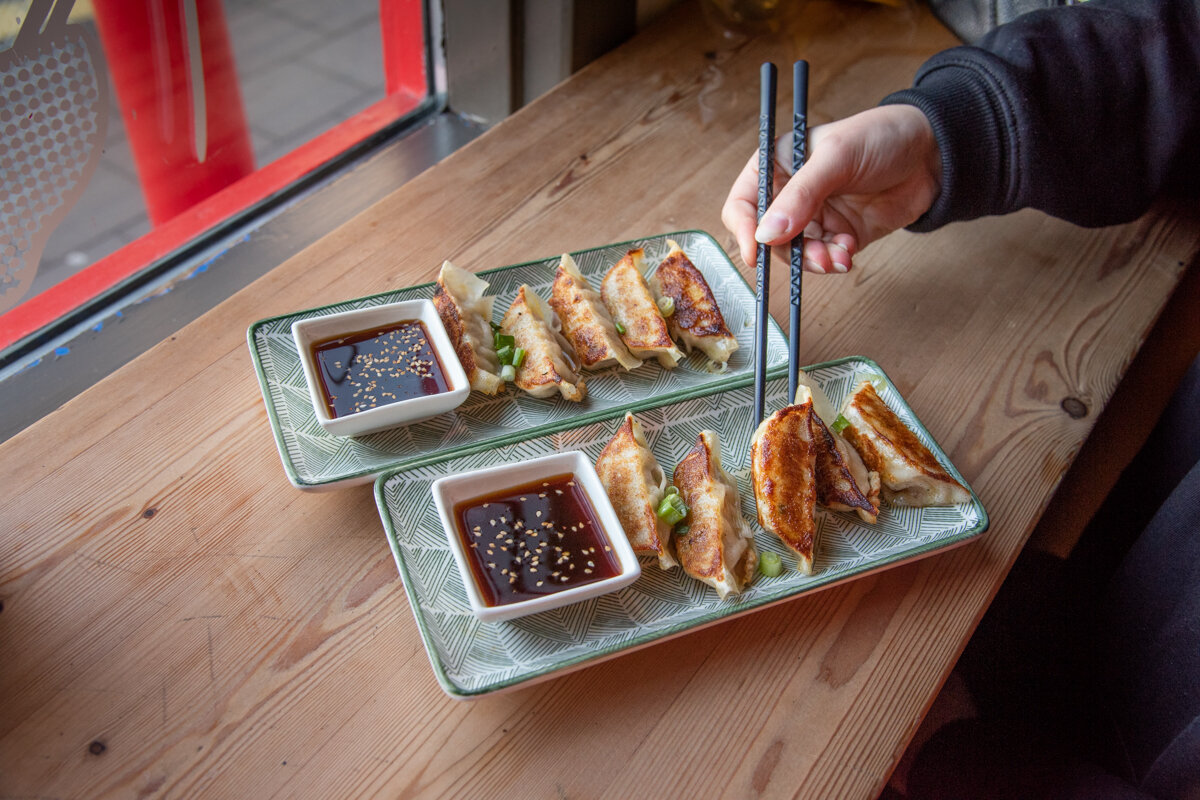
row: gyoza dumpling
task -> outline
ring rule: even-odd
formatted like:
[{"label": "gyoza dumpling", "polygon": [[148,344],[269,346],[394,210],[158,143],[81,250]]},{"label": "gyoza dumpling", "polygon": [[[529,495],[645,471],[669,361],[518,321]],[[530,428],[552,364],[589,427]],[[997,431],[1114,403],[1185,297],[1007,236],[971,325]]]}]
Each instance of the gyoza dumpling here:
[{"label": "gyoza dumpling", "polygon": [[586,386],[570,356],[570,345],[559,331],[559,322],[552,309],[535,293],[523,284],[501,323],[501,332],[514,337],[517,346],[525,350],[526,354],[521,366],[516,369],[515,383],[517,387],[536,397],[546,397],[558,392],[567,400],[582,401],[586,395]]},{"label": "gyoza dumpling", "polygon": [[630,353],[621,340],[611,317],[600,296],[581,273],[572,257],[564,253],[557,268],[549,303],[561,321],[564,335],[573,347],[583,367],[596,369],[617,362],[628,371],[641,365],[641,361]]},{"label": "gyoza dumpling", "polygon": [[812,574],[817,534],[815,507],[818,495],[816,470],[817,454],[813,434],[813,405],[805,387],[799,386],[797,394],[797,402],[777,410],[763,421],[754,432],[751,444],[751,466],[758,521],[764,529],[774,534],[798,556],[798,570],[804,574]]},{"label": "gyoza dumpling", "polygon": [[491,324],[494,297],[484,295],[489,283],[445,260],[440,270],[433,301],[473,390],[495,395],[504,388],[504,381],[499,377],[500,363],[496,355]]},{"label": "gyoza dumpling", "polygon": [[855,512],[866,522],[875,524],[879,511],[881,481],[878,473],[868,469],[857,451],[846,442],[844,438],[830,427],[837,419],[822,389],[801,369],[798,373],[797,404],[810,397],[813,405],[812,436],[816,452],[817,502],[824,507],[839,511]]},{"label": "gyoza dumpling", "polygon": [[663,498],[667,484],[665,474],[647,444],[642,428],[632,414],[627,413],[625,419],[596,461],[596,470],[631,545],[638,554],[657,556],[661,568],[668,569],[677,565],[671,540],[671,525],[657,516],[656,510]]},{"label": "gyoza dumpling", "polygon": [[941,466],[933,455],[882,400],[869,380],[862,380],[845,402],[840,415],[848,422],[841,433],[861,456],[868,469],[879,472],[884,500],[895,505],[912,507],[950,505],[970,502],[970,493]]},{"label": "gyoza dumpling", "polygon": [[700,433],[695,445],[674,470],[673,482],[690,511],[682,524],[688,526],[684,533],[681,526],[676,528],[675,541],[678,562],[689,575],[714,587],[721,598],[741,592],[752,580],[758,561],[758,554],[752,531],[741,514],[739,491],[735,480],[725,473],[721,466],[719,435],[715,431],[705,430]]},{"label": "gyoza dumpling", "polygon": [[699,348],[715,364],[726,364],[734,351],[738,349],[738,342],[729,330],[714,296],[703,275],[688,258],[676,242],[667,240],[671,250],[648,281],[657,299],[670,298],[674,305],[674,311],[666,317],[670,332],[689,353],[693,347]]},{"label": "gyoza dumpling", "polygon": [[616,329],[630,352],[636,357],[645,358],[655,357],[664,368],[673,368],[684,356],[671,338],[666,321],[659,310],[643,275],[644,252],[641,248],[631,251],[608,271],[601,283],[601,298],[613,318]]}]

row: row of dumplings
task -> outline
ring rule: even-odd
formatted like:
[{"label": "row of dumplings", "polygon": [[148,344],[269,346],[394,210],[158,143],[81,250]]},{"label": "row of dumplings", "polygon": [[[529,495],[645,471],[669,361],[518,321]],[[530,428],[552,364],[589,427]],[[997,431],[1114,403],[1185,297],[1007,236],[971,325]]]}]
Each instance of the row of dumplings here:
[{"label": "row of dumplings", "polygon": [[512,362],[501,337],[511,337],[511,348],[524,353],[512,365],[513,381],[521,390],[540,398],[558,393],[567,400],[583,401],[587,391],[582,369],[598,370],[617,364],[629,371],[642,365],[644,359],[655,358],[664,368],[673,369],[684,356],[676,341],[689,351],[695,346],[715,364],[723,367],[738,346],[705,279],[676,242],[668,241],[669,251],[648,282],[644,276],[645,251],[633,249],[608,270],[597,293],[569,254],[563,254],[557,266],[549,304],[524,284],[496,329],[492,322],[494,297],[487,294],[488,282],[446,260],[439,274],[433,300],[473,389],[493,396],[504,389],[504,365]]},{"label": "row of dumplings", "polygon": [[[815,507],[855,513],[865,522],[876,523],[881,499],[895,506],[940,506],[970,502],[970,492],[952,477],[880,397],[871,379],[861,380],[836,416],[821,389],[802,373],[795,402],[773,413],[756,428],[751,445],[751,468],[758,522],[795,553],[798,572],[811,575],[818,542]],[[769,575],[765,553],[762,566],[753,533],[741,514],[738,483],[722,469],[719,436],[714,430],[701,431],[692,450],[676,466],[670,486],[636,419],[629,413],[597,459],[596,470],[636,553],[656,557],[663,570],[680,565],[687,574],[715,588],[721,598],[741,592],[759,571]],[[686,511],[676,524],[659,512],[667,493],[678,493]]]}]

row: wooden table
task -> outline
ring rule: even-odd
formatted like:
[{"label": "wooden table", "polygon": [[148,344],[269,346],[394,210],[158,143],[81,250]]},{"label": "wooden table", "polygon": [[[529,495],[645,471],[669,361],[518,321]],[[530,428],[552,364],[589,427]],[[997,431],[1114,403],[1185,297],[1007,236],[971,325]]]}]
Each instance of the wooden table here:
[{"label": "wooden table", "polygon": [[[989,507],[991,531],[962,548],[737,619],[536,686],[467,703],[447,699],[434,680],[367,487],[322,494],[297,492],[284,479],[243,336],[254,319],[429,280],[444,257],[476,270],[669,230],[701,227],[736,251],[718,221],[723,195],[756,143],[757,66],[804,56],[812,62],[811,118],[818,123],[862,109],[907,82],[924,57],[955,42],[925,10],[812,0],[793,35],[736,42],[719,38],[688,4],[317,243],[0,448],[0,796],[508,796],[512,797],[749,796],[873,797],[882,786],[1100,412],[1200,245],[1200,218],[1178,209],[1160,208],[1130,226],[1085,231],[1033,212],[957,225],[932,235],[895,234],[868,249],[851,275],[807,280],[802,364],[862,353],[880,362]],[[772,311],[786,321],[786,275],[775,270]]]}]

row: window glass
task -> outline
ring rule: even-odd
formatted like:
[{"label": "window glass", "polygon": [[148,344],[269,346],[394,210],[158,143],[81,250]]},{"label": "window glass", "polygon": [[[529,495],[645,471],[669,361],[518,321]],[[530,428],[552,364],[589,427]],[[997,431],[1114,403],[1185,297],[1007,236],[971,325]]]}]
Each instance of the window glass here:
[{"label": "window glass", "polygon": [[406,115],[430,105],[425,4],[416,0],[166,0],[25,0],[0,3],[0,348],[6,348],[276,193]]}]

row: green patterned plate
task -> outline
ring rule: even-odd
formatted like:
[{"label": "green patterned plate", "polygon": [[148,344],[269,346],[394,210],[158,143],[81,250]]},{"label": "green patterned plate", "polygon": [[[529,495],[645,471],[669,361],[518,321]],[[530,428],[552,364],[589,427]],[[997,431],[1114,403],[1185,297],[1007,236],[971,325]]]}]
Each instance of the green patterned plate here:
[{"label": "green patterned plate", "polygon": [[[754,293],[720,246],[708,233],[687,230],[572,253],[580,269],[596,286],[609,268],[633,247],[644,247],[648,266],[653,270],[667,253],[667,238],[676,240],[708,280],[731,330],[741,344],[723,374],[709,372],[705,356],[695,351],[672,371],[650,361],[629,373],[618,367],[587,374],[588,398],[582,403],[534,398],[512,390],[494,398],[475,392],[455,411],[418,424],[357,438],[336,437],[326,433],[317,422],[291,332],[292,322],[314,316],[411,299],[432,297],[434,284],[427,284],[263,320],[250,326],[247,336],[270,422],[287,477],[299,489],[325,489],[372,481],[384,469],[420,464],[521,441],[533,430],[546,434],[620,416],[628,411],[699,396],[726,388],[749,385],[753,380]],[[558,255],[541,260],[480,272],[491,284],[498,319],[511,303],[523,282],[548,299]],[[767,362],[773,373],[786,366],[787,346],[783,333],[772,320],[768,338]]]},{"label": "green patterned plate", "polygon": [[[420,631],[439,683],[451,697],[467,698],[511,688],[608,658],[727,618],[961,544],[987,529],[988,516],[974,493],[970,503],[941,508],[882,508],[876,525],[865,524],[853,515],[818,509],[819,548],[812,577],[797,574],[792,552],[757,525],[748,465],[749,442],[753,429],[753,386],[721,391],[697,398],[670,401],[637,413],[653,452],[668,473],[692,447],[701,429],[720,431],[723,466],[740,484],[743,514],[752,525],[759,547],[779,553],[786,569],[775,578],[758,577],[742,595],[722,601],[711,588],[687,576],[680,568],[662,572],[654,559],[644,559],[642,576],[628,588],[568,607],[507,622],[481,623],[473,616],[430,494],[430,484],[440,476],[497,464],[515,462],[556,451],[579,449],[595,460],[615,430],[616,421],[606,420],[437,463],[385,472],[375,484],[376,501]],[[862,373],[884,375],[876,363],[856,356],[807,369],[838,406]],[[963,479],[888,380],[881,396],[957,479]],[[786,377],[768,383],[767,409],[776,409],[785,403]]]}]

